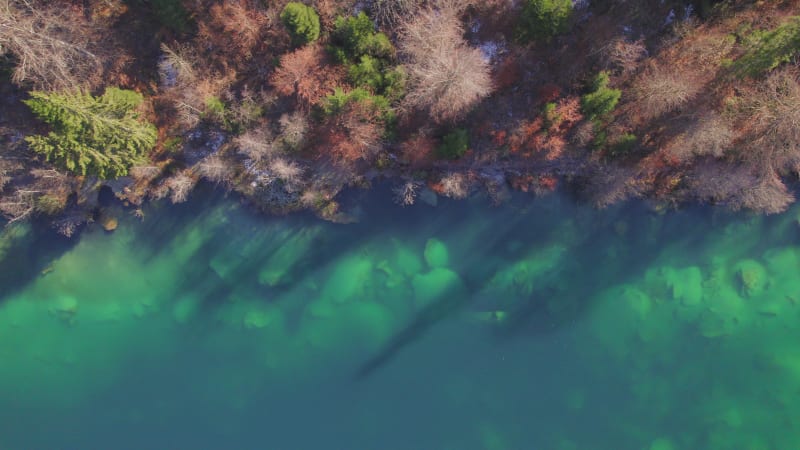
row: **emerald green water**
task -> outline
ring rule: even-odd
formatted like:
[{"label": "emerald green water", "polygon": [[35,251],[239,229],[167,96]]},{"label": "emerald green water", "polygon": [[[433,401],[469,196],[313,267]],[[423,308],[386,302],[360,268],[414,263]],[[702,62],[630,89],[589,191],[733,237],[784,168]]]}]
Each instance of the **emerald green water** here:
[{"label": "emerald green water", "polygon": [[776,217],[752,217],[699,208],[658,215],[637,204],[599,212],[559,195],[537,200],[522,197],[498,208],[476,199],[403,208],[385,205],[387,194],[366,196],[359,223],[339,226],[300,215],[281,218],[256,216],[233,200],[206,194],[184,205],[150,207],[143,221],[122,215],[119,229],[110,234],[91,227],[72,243],[35,228],[7,228],[0,249],[0,449],[278,449],[559,450],[796,449],[800,440],[800,247],[796,209]]}]

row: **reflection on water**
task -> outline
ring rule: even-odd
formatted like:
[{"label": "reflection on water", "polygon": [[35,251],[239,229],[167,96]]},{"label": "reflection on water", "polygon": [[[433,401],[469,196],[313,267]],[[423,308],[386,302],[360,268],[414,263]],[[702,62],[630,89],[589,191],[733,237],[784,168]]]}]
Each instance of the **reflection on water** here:
[{"label": "reflection on water", "polygon": [[196,449],[247,448],[296,449],[612,449],[793,449],[800,440],[800,250],[795,210],[776,218],[733,216],[704,208],[657,215],[638,205],[598,212],[558,196],[533,201],[522,197],[497,209],[479,200],[402,208],[381,204],[385,196],[368,197],[360,224],[334,225],[301,216],[270,218],[254,216],[235,202],[210,195],[185,205],[151,207],[144,220],[122,219],[115,233],[90,228],[74,246],[36,230],[13,228],[1,240],[0,367],[0,449]]}]

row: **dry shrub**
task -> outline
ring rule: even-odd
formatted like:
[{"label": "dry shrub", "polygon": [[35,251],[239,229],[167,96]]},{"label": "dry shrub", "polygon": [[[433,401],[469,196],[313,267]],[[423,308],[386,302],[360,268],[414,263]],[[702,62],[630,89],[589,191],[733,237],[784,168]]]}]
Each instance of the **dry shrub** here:
[{"label": "dry shrub", "polygon": [[420,166],[430,161],[434,155],[437,144],[436,140],[430,136],[429,130],[422,130],[411,137],[400,145],[400,151],[402,159],[413,166]]},{"label": "dry shrub", "polygon": [[196,165],[196,172],[202,177],[217,184],[231,185],[236,174],[236,173],[231,164],[218,154],[213,154],[206,157]]},{"label": "dry shrub", "polygon": [[494,84],[497,90],[500,91],[513,87],[518,83],[522,76],[522,70],[519,63],[517,55],[509,55],[502,58],[502,59],[495,70],[494,80]]},{"label": "dry shrub", "polygon": [[287,114],[283,114],[279,119],[279,123],[281,131],[281,136],[285,145],[291,150],[296,150],[302,148],[305,142],[309,127],[308,121],[305,115],[298,111]]},{"label": "dry shrub", "polygon": [[580,147],[585,147],[592,143],[595,136],[593,123],[590,121],[582,121],[574,128],[569,140],[576,145]]},{"label": "dry shrub", "polygon": [[774,172],[766,172],[743,165],[731,165],[718,160],[707,160],[694,166],[692,170],[688,175],[688,184],[693,195],[703,200],[726,205],[735,210],[744,209],[769,214],[783,212],[795,199],[780,179]]},{"label": "dry shrub", "polygon": [[409,206],[414,204],[420,188],[422,184],[416,181],[410,180],[392,189],[395,203],[404,206]]},{"label": "dry shrub", "polygon": [[442,177],[439,183],[439,192],[445,196],[457,199],[462,199],[467,197],[469,193],[470,185],[468,177],[461,173],[449,173]]},{"label": "dry shrub", "polygon": [[338,85],[342,78],[341,68],[331,67],[328,63],[328,58],[324,49],[319,45],[309,45],[287,54],[283,55],[280,60],[280,66],[275,71],[270,79],[270,84],[283,96],[295,96],[302,106],[316,105]]},{"label": "dry shrub", "polygon": [[460,118],[493,90],[489,65],[479,49],[468,46],[463,39],[464,30],[455,8],[444,8],[436,10],[427,8],[422,10],[415,16],[406,21],[400,30],[400,48],[405,57],[408,74],[408,91],[404,101],[406,106],[413,109],[426,111],[435,122],[448,122]]},{"label": "dry shrub", "polygon": [[667,152],[672,156],[683,162],[688,161],[697,156],[711,156],[719,158],[732,146],[735,136],[735,131],[727,121],[714,110],[703,114],[700,118],[692,120],[687,126],[685,131],[677,136],[667,147]]},{"label": "dry shrub", "polygon": [[239,150],[243,154],[252,160],[257,163],[270,159],[280,151],[276,146],[271,132],[267,126],[254,128],[247,131],[243,134],[234,138],[234,144]]},{"label": "dry shrub", "polygon": [[152,196],[156,199],[163,198],[169,196],[172,203],[181,203],[187,200],[189,194],[196,184],[196,179],[186,170],[179,172],[161,182],[157,188],[152,191]]},{"label": "dry shrub", "polygon": [[745,109],[749,116],[747,120],[749,128],[747,132],[750,139],[745,156],[745,159],[758,166],[781,172],[788,170],[800,171],[800,85],[798,81],[799,69],[787,68],[771,74],[746,100]]},{"label": "dry shrub", "polygon": [[609,44],[604,47],[602,52],[603,60],[603,64],[606,69],[616,71],[623,75],[629,74],[635,71],[638,65],[648,54],[646,47],[643,40],[629,41],[623,38],[615,38]]},{"label": "dry shrub", "polygon": [[636,94],[639,100],[638,104],[640,114],[646,118],[654,118],[666,113],[675,111],[684,105],[698,94],[702,86],[687,68],[666,68],[652,65],[638,80],[635,87]]},{"label": "dry shrub", "polygon": [[104,59],[99,53],[102,49],[98,43],[105,34],[88,23],[81,12],[61,2],[52,2],[28,0],[0,0],[0,49],[13,53],[18,60],[12,78],[15,83],[31,83],[36,89],[55,90],[90,88],[100,82]]},{"label": "dry shrub", "polygon": [[273,160],[269,163],[269,169],[276,177],[284,182],[288,191],[292,192],[296,191],[298,186],[300,186],[302,182],[303,168],[295,162],[280,157]]},{"label": "dry shrub", "polygon": [[211,45],[216,45],[220,43],[219,36],[225,36],[226,45],[224,51],[228,58],[235,59],[249,59],[252,55],[253,47],[260,43],[263,30],[271,24],[270,17],[259,7],[248,1],[241,0],[234,2],[227,2],[216,3],[209,8],[207,14],[202,16],[208,19],[198,24],[198,37]]},{"label": "dry shrub", "polygon": [[354,162],[360,159],[369,160],[380,150],[383,127],[370,109],[361,102],[350,102],[340,113],[328,118],[321,128],[321,139],[324,147],[338,161],[346,164]]}]

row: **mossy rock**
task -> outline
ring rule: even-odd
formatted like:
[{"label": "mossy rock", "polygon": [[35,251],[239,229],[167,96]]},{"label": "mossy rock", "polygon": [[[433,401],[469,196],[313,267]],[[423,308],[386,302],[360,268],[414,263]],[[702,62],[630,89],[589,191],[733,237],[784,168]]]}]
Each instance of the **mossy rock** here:
[{"label": "mossy rock", "polygon": [[454,272],[445,268],[435,268],[427,273],[414,276],[412,280],[412,284],[415,295],[415,304],[418,308],[422,308],[430,304],[447,295],[466,295],[466,289],[460,277]]},{"label": "mossy rock", "polygon": [[243,327],[246,329],[261,329],[269,327],[276,327],[283,328],[284,318],[282,311],[273,307],[271,308],[257,308],[249,310],[244,314],[243,323]]},{"label": "mossy rock", "polygon": [[101,219],[100,223],[103,229],[108,232],[112,232],[117,229],[118,225],[118,219],[114,217],[109,216],[105,216]]},{"label": "mossy rock", "polygon": [[654,440],[649,447],[649,450],[676,450],[675,445],[669,440],[665,438],[659,438]]},{"label": "mossy rock", "polygon": [[673,299],[680,302],[683,306],[694,306],[698,304],[702,301],[703,293],[702,282],[703,284],[703,276],[699,267],[693,266],[682,269],[670,270],[666,275],[666,281],[672,292]]},{"label": "mossy rock", "polygon": [[424,252],[424,259],[430,268],[435,268],[446,267],[449,262],[449,253],[444,243],[439,240],[434,238],[431,238],[427,240]]},{"label": "mossy rock", "polygon": [[768,275],[766,270],[763,265],[756,261],[751,259],[743,260],[736,264],[734,268],[736,275],[739,290],[741,295],[748,297],[756,296],[762,293],[767,285],[768,281]]}]

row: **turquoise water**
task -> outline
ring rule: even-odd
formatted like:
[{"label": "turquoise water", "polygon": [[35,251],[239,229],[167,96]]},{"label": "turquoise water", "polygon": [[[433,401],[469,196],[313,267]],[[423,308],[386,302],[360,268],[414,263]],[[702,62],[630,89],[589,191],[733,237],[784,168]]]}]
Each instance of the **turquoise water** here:
[{"label": "turquoise water", "polygon": [[498,208],[479,199],[403,208],[387,205],[385,192],[363,196],[357,224],[335,225],[302,215],[277,218],[254,215],[234,200],[206,193],[184,205],[148,207],[143,222],[120,211],[119,230],[108,234],[95,225],[71,242],[36,227],[8,227],[0,244],[0,449],[411,449],[564,450],[791,449],[800,448],[800,232],[796,209],[778,217],[752,217],[702,207],[657,215],[638,203],[599,212],[559,194],[536,200],[521,196]]}]

